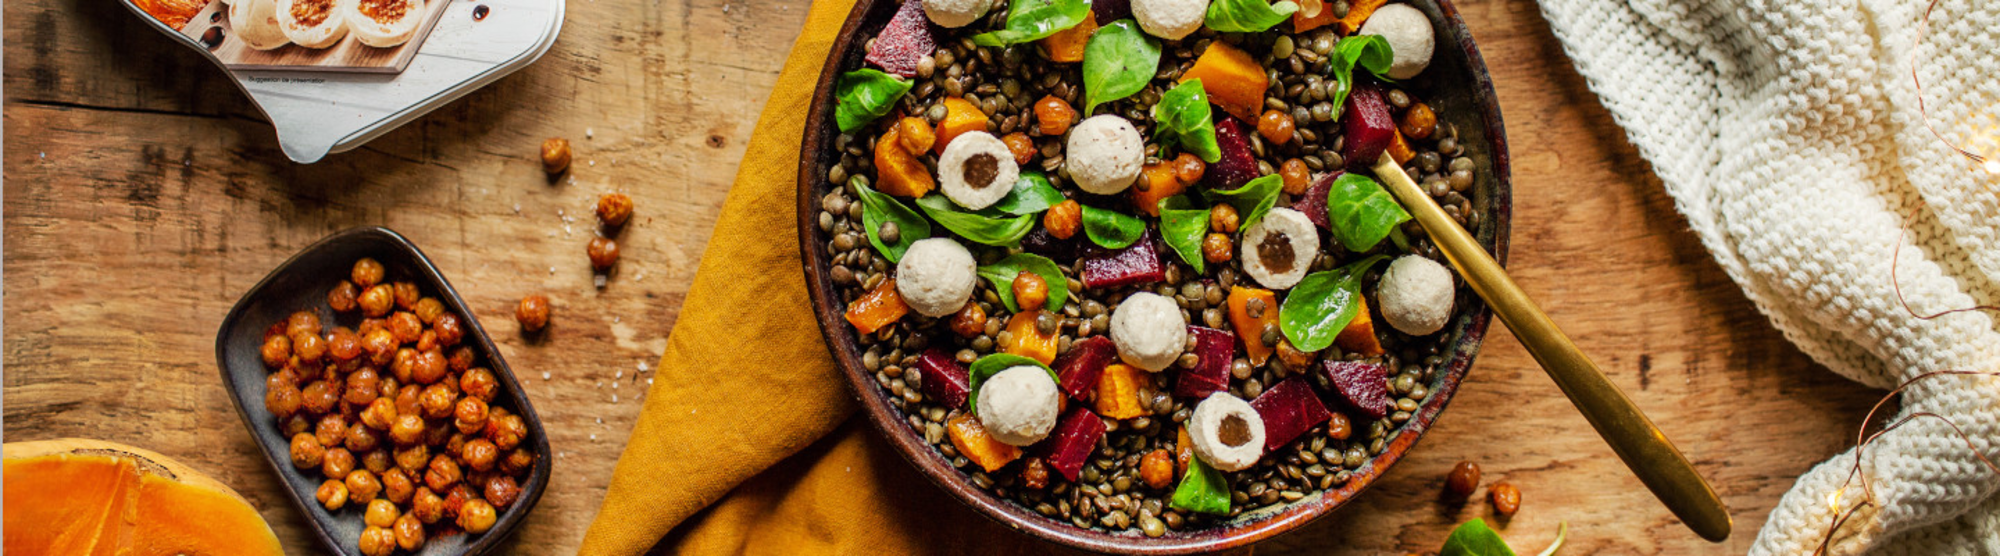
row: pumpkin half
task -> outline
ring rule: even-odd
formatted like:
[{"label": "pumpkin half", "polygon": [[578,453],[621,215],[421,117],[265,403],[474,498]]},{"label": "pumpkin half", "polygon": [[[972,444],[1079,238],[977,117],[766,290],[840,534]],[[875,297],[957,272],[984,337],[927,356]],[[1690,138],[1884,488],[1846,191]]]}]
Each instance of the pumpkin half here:
[{"label": "pumpkin half", "polygon": [[248,502],[226,485],[155,452],[111,442],[76,439],[9,443],[0,446],[0,457],[4,457],[4,552],[11,555],[279,555],[284,554],[271,528]]}]

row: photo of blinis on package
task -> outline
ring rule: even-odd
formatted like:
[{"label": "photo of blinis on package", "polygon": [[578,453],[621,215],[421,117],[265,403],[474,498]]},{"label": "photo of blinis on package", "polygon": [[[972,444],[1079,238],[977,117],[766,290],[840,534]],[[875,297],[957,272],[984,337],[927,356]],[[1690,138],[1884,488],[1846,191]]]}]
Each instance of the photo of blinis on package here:
[{"label": "photo of blinis on package", "polygon": [[401,125],[534,62],[552,46],[563,21],[565,0],[122,0],[131,9],[173,39],[199,51],[219,65],[273,123],[281,149],[294,161],[311,164],[330,154],[353,149]]}]

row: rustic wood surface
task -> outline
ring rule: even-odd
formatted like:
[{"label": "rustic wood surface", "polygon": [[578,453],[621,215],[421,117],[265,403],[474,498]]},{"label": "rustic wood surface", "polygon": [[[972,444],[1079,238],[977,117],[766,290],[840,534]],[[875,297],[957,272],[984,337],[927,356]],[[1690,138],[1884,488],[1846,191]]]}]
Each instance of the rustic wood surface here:
[{"label": "rustic wood surface", "polygon": [[[289,505],[230,406],[214,365],[213,334],[234,300],[279,261],[327,233],[355,225],[387,224],[423,246],[492,329],[547,424],[557,456],[551,489],[510,545],[517,554],[570,553],[593,516],[685,293],[760,107],[808,8],[799,0],[572,0],[564,35],[542,61],[359,149],[308,167],[286,161],[261,116],[213,65],[101,0],[21,0],[5,5],[4,420],[7,441],[79,436],[127,442],[163,452],[220,477],[251,499],[295,552],[314,553],[303,517]],[[1734,510],[1736,535],[1720,547],[1698,540],[1649,497],[1498,322],[1464,388],[1422,445],[1355,506],[1259,547],[1264,554],[1434,552],[1454,523],[1490,514],[1485,504],[1449,505],[1435,500],[1445,472],[1460,459],[1480,462],[1488,480],[1519,485],[1524,509],[1501,529],[1518,547],[1540,549],[1563,520],[1571,525],[1570,554],[1669,554],[1742,552],[1795,476],[1846,446],[1875,392],[1836,378],[1786,343],[1711,260],[1605,111],[1594,101],[1530,1],[1468,0],[1460,9],[1479,40],[1507,117],[1516,161],[1512,273],[1692,458]],[[617,189],[635,197],[639,216],[623,237],[624,263],[607,290],[593,289],[584,252],[595,195]],[[553,297],[556,323],[548,342],[529,344],[512,333],[511,303],[530,291]],[[571,176],[551,184],[538,169],[536,145],[550,135],[569,137],[578,153]]]}]

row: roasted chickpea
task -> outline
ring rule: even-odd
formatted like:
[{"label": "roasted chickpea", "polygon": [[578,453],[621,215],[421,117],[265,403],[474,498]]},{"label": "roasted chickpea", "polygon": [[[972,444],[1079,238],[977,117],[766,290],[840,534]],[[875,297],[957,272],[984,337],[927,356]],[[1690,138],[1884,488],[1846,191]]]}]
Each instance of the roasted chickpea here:
[{"label": "roasted chickpea", "polygon": [[364,315],[370,317],[381,317],[388,314],[394,307],[395,298],[393,288],[386,284],[377,284],[362,291],[357,300],[358,305]]},{"label": "roasted chickpea", "polygon": [[356,460],[350,451],[342,447],[336,447],[326,451],[321,466],[322,473],[330,479],[343,479],[355,469]]},{"label": "roasted chickpea", "polygon": [[521,490],[513,477],[502,474],[496,474],[488,477],[485,483],[484,493],[485,499],[497,507],[504,508],[511,506],[518,498]]},{"label": "roasted chickpea", "polygon": [[417,444],[397,449],[394,456],[398,468],[414,479],[420,475],[424,470],[431,458],[428,447],[421,444]]},{"label": "roasted chickpea", "polygon": [[449,367],[441,351],[434,349],[426,351],[419,352],[412,370],[412,376],[416,382],[423,384],[433,384],[445,378],[449,371]]},{"label": "roasted chickpea", "polygon": [[1311,187],[1310,173],[1309,169],[1301,159],[1293,158],[1282,163],[1279,170],[1282,182],[1282,191],[1292,195],[1302,195]]},{"label": "roasted chickpea", "polygon": [[477,497],[475,493],[463,482],[454,485],[444,497],[444,516],[455,519],[466,502]]},{"label": "roasted chickpea", "polygon": [[393,503],[398,504],[409,502],[417,487],[406,472],[402,469],[393,467],[381,472],[381,478],[384,488],[382,495]]},{"label": "roasted chickpea", "polygon": [[357,308],[360,290],[352,281],[344,280],[328,291],[327,301],[330,308],[343,313],[352,311]]},{"label": "roasted chickpea", "polygon": [[444,499],[433,491],[425,487],[416,487],[412,498],[410,510],[404,515],[414,516],[425,523],[434,523],[444,516]]},{"label": "roasted chickpea", "polygon": [[1197,156],[1191,153],[1183,152],[1173,160],[1173,166],[1176,179],[1184,184],[1195,184],[1199,182],[1205,173],[1206,163]]},{"label": "roasted chickpea", "polygon": [[376,500],[383,488],[375,473],[366,469],[357,469],[348,473],[344,478],[344,482],[349,491],[351,499],[358,503],[371,503]]},{"label": "roasted chickpea", "polygon": [[546,327],[550,323],[551,309],[549,298],[539,294],[534,294],[523,298],[519,303],[516,309],[516,317],[523,330],[527,332],[536,332]]},{"label": "roasted chickpea", "polygon": [[500,470],[504,473],[511,475],[524,475],[532,470],[537,457],[534,452],[526,448],[519,448],[507,454],[507,457],[500,463]]},{"label": "roasted chickpea", "polygon": [[360,288],[365,289],[381,283],[385,279],[386,269],[378,260],[364,257],[356,261],[351,271],[350,276],[351,282]]},{"label": "roasted chickpea", "polygon": [[1050,475],[1047,463],[1043,458],[1037,457],[1026,458],[1019,475],[1021,486],[1031,490],[1039,490],[1047,487]]},{"label": "roasted chickpea", "polygon": [[1445,493],[1448,499],[1455,500],[1465,500],[1476,490],[1480,479],[1480,468],[1476,463],[1469,461],[1459,461],[1448,474],[1445,486]]},{"label": "roasted chickpea", "polygon": [[292,437],[290,445],[290,454],[291,460],[295,467],[302,469],[309,469],[320,466],[326,454],[326,449],[312,434],[300,433]]},{"label": "roasted chickpea", "polygon": [[603,237],[595,237],[587,244],[587,254],[593,269],[599,272],[608,271],[619,259],[619,248],[615,240]]},{"label": "roasted chickpea", "polygon": [[497,513],[494,507],[484,500],[474,499],[465,503],[461,509],[457,521],[459,527],[469,533],[477,534],[486,532],[492,527],[497,519]]},{"label": "roasted chickpea", "polygon": [[361,336],[348,328],[336,328],[327,338],[327,352],[336,362],[346,362],[353,361],[364,353]]},{"label": "roasted chickpea", "polygon": [[1333,413],[1329,421],[1327,433],[1328,438],[1334,440],[1345,440],[1349,438],[1352,432],[1351,421],[1344,413]]},{"label": "roasted chickpea", "polygon": [[327,352],[327,343],[319,334],[317,329],[312,331],[292,332],[290,336],[293,347],[293,354],[301,361],[308,364],[318,362]]},{"label": "roasted chickpea", "polygon": [[416,342],[424,330],[423,323],[419,317],[413,313],[406,311],[397,311],[388,317],[388,329],[394,334],[397,341],[406,344]]},{"label": "roasted chickpea", "polygon": [[422,296],[419,288],[414,282],[406,281],[399,281],[392,284],[392,290],[396,306],[404,310],[411,310]]},{"label": "roasted chickpea", "polygon": [[499,458],[501,452],[494,444],[484,438],[477,438],[468,441],[464,446],[461,457],[470,468],[479,471],[488,471],[494,468]]},{"label": "roasted chickpea", "polygon": [[[380,449],[379,442],[377,448],[361,452],[360,461],[363,468],[378,476],[392,468],[394,464],[392,456],[387,449]],[[369,431],[364,427],[355,427],[351,430]]]},{"label": "roasted chickpea", "polygon": [[1229,233],[1237,232],[1240,224],[1238,212],[1233,205],[1226,203],[1220,203],[1213,206],[1210,210],[1209,227],[1212,232]]},{"label": "roasted chickpea", "polygon": [[459,317],[451,313],[442,313],[436,318],[432,329],[436,334],[437,343],[441,346],[455,346],[464,339],[464,327]]},{"label": "roasted chickpea", "polygon": [[395,404],[398,416],[407,415],[417,416],[421,414],[420,395],[423,386],[414,384],[406,384],[398,392],[395,399]]},{"label": "roasted chickpea", "polygon": [[380,365],[390,362],[398,351],[398,346],[393,333],[381,328],[363,334],[361,346],[369,354],[371,363],[376,365]]},{"label": "roasted chickpea", "polygon": [[266,337],[261,347],[260,352],[263,362],[267,367],[275,369],[285,366],[289,361],[292,355],[292,350],[290,338],[284,335],[275,335]]},{"label": "roasted chickpea", "polygon": [[356,453],[364,454],[363,460],[366,467],[366,455],[380,452],[375,450],[381,446],[380,437],[373,429],[357,424],[348,428],[343,440],[343,445],[349,450]]},{"label": "roasted chickpea", "polygon": [[1037,125],[1044,136],[1057,137],[1067,132],[1072,124],[1076,121],[1078,114],[1066,101],[1053,95],[1048,95],[1035,102],[1034,109]]},{"label": "roasted chickpea", "polygon": [[401,516],[401,512],[394,503],[386,499],[377,499],[368,503],[364,515],[364,521],[368,526],[377,528],[393,526],[394,522]]},{"label": "roasted chickpea", "polygon": [[423,524],[415,517],[405,514],[397,519],[394,528],[397,544],[405,550],[417,551],[425,544],[425,534]]},{"label": "roasted chickpea", "polygon": [[1002,141],[1012,155],[1017,164],[1025,166],[1034,159],[1039,152],[1034,142],[1025,132],[1013,132],[1002,137]]},{"label": "roasted chickpea", "polygon": [[1028,312],[1040,310],[1046,302],[1048,294],[1048,287],[1044,278],[1038,274],[1025,270],[1018,273],[1011,282],[1011,290],[1021,311]]},{"label": "roasted chickpea", "polygon": [[407,383],[414,382],[414,371],[419,352],[413,348],[405,348],[397,349],[390,365],[391,371],[398,380]]},{"label": "roasted chickpea", "polygon": [[[496,397],[498,388],[496,377],[487,369],[483,367],[466,369],[460,380],[460,388],[466,395],[489,403]],[[482,424],[485,419],[481,419]]]},{"label": "roasted chickpea", "polygon": [[419,299],[414,306],[411,311],[419,317],[424,324],[433,324],[438,316],[445,312],[445,308],[440,300],[436,298],[427,296]]},{"label": "roasted chickpea", "polygon": [[1068,239],[1074,236],[1081,228],[1081,204],[1073,200],[1067,200],[1049,208],[1044,214],[1042,220],[1043,225],[1049,234],[1059,239]]},{"label": "roasted chickpea", "polygon": [[348,491],[343,481],[330,479],[323,482],[316,492],[316,498],[327,511],[336,511],[344,507],[348,500]]},{"label": "roasted chickpea", "polygon": [[549,138],[542,143],[540,149],[540,159],[546,174],[553,176],[563,173],[570,165],[572,156],[569,142],[562,138]]},{"label": "roasted chickpea", "polygon": [[463,473],[456,461],[443,453],[434,457],[429,464],[424,477],[425,485],[435,491],[442,491],[447,490],[463,478]]},{"label": "roasted chickpea", "polygon": [[437,332],[433,329],[427,329],[422,332],[414,346],[420,352],[440,349],[440,345]]},{"label": "roasted chickpea", "polygon": [[961,309],[952,315],[949,326],[953,332],[963,338],[973,338],[983,333],[986,317],[984,310],[980,307],[977,301],[966,303]]},{"label": "roasted chickpea", "polygon": [[380,379],[374,368],[364,367],[349,374],[346,379],[343,400],[352,405],[365,407],[379,396]]},{"label": "roasted chickpea", "polygon": [[420,401],[423,417],[431,419],[440,419],[453,415],[457,398],[456,394],[441,384],[434,384],[425,388],[421,395]]},{"label": "roasted chickpea", "polygon": [[303,396],[301,390],[296,386],[289,383],[283,383],[273,386],[267,384],[267,390],[265,400],[265,408],[274,416],[281,419],[292,417],[301,409],[303,402]]},{"label": "roasted chickpea", "polygon": [[393,400],[388,397],[376,397],[360,414],[360,421],[367,427],[377,430],[388,430],[397,422],[399,413]]},{"label": "roasted chickpea", "polygon": [[1173,483],[1175,467],[1172,453],[1167,450],[1161,448],[1148,453],[1142,458],[1140,468],[1142,481],[1150,488],[1162,490]]},{"label": "roasted chickpea", "polygon": [[300,434],[305,434],[309,435],[313,425],[312,421],[303,414],[296,414],[284,419],[282,430],[286,437],[294,437]]},{"label": "roasted chickpea", "polygon": [[463,449],[468,440],[476,437],[468,435],[464,433],[452,433],[444,445],[444,453],[452,457],[457,458],[462,457]]},{"label": "roasted chickpea", "polygon": [[1257,130],[1270,145],[1281,145],[1293,139],[1294,135],[1295,123],[1291,116],[1281,110],[1267,110],[1259,119],[1257,123]]},{"label": "roasted chickpea", "polygon": [[418,413],[400,413],[389,431],[391,440],[397,444],[406,446],[416,444],[423,440],[424,420]]},{"label": "roasted chickpea", "polygon": [[451,426],[445,425],[443,426],[427,426],[424,431],[423,438],[423,443],[429,446],[440,447],[446,443],[454,433]]},{"label": "roasted chickpea", "polygon": [[460,432],[468,434],[475,434],[482,430],[488,417],[487,403],[477,397],[467,396],[457,401],[453,412],[455,426]]},{"label": "roasted chickpea", "polygon": [[315,414],[322,414],[330,412],[336,407],[341,393],[339,387],[326,380],[318,380],[306,385],[302,390],[302,407],[308,412]]},{"label": "roasted chickpea", "polygon": [[464,372],[471,368],[477,361],[477,354],[468,346],[458,346],[450,349],[447,354],[448,365],[452,371]]},{"label": "roasted chickpea", "polygon": [[1228,235],[1221,233],[1210,233],[1203,239],[1202,250],[1204,260],[1210,263],[1222,263],[1233,259],[1233,247]]},{"label": "roasted chickpea", "polygon": [[523,420],[519,416],[509,415],[502,417],[489,417],[486,433],[486,437],[502,450],[511,450],[518,446],[527,433]]},{"label": "roasted chickpea", "polygon": [[285,334],[289,336],[305,333],[316,334],[321,331],[321,324],[318,315],[311,311],[297,311],[287,317],[285,330]]},{"label": "roasted chickpea", "polygon": [[402,385],[394,376],[382,376],[378,370],[380,386],[379,387],[378,398],[385,398],[391,400],[393,405],[395,397],[400,391]]},{"label": "roasted chickpea", "polygon": [[1495,512],[1502,517],[1510,517],[1518,511],[1521,500],[1521,495],[1517,487],[1508,482],[1499,482],[1488,488],[1490,501]]},{"label": "roasted chickpea", "polygon": [[614,193],[601,194],[596,205],[596,214],[604,226],[612,228],[620,227],[627,223],[633,213],[634,205],[630,197],[622,193]]},{"label": "roasted chickpea", "polygon": [[343,443],[348,429],[348,424],[343,416],[338,413],[330,413],[322,416],[316,423],[315,430],[316,439],[324,446],[335,446]]},{"label": "roasted chickpea", "polygon": [[390,528],[370,525],[363,530],[357,543],[357,547],[364,556],[389,556],[393,554],[397,547],[393,532]]}]

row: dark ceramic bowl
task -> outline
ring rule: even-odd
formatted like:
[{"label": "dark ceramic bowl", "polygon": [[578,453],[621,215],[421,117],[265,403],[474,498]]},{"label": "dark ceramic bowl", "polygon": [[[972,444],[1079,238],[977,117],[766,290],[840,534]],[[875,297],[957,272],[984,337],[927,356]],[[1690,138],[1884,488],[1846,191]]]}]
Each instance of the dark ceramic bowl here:
[{"label": "dark ceramic bowl", "polygon": [[[1048,541],[1093,551],[1153,554],[1182,554],[1215,551],[1246,545],[1312,522],[1355,498],[1409,451],[1442,411],[1471,365],[1488,326],[1490,311],[1467,290],[1461,288],[1458,314],[1442,333],[1449,339],[1449,362],[1428,386],[1431,393],[1411,419],[1393,432],[1386,449],[1359,469],[1347,483],[1272,510],[1250,511],[1217,526],[1171,532],[1159,538],[1075,527],[978,488],[910,426],[901,411],[890,405],[887,393],[862,366],[855,333],[842,316],[844,306],[830,279],[829,235],[817,227],[820,199],[834,187],[825,177],[839,161],[832,144],[839,133],[833,117],[835,80],[842,72],[861,67],[863,54],[862,31],[879,32],[900,5],[896,0],[859,0],[835,41],[818,81],[801,146],[797,206],[801,249],[809,291],[826,340],[873,424],[930,480],[981,513],[1009,527]],[[1434,108],[1442,124],[1456,125],[1461,142],[1474,154],[1478,178],[1472,190],[1473,208],[1485,217],[1474,234],[1504,265],[1510,221],[1510,169],[1502,119],[1487,71],[1470,34],[1448,0],[1408,0],[1432,19],[1438,47],[1428,70],[1408,84]]]},{"label": "dark ceramic bowl", "polygon": [[355,327],[359,319],[353,315],[338,315],[326,304],[326,293],[348,275],[355,261],[369,256],[383,263],[390,278],[416,281],[422,291],[442,301],[448,310],[463,317],[466,343],[480,351],[502,388],[493,403],[521,415],[530,433],[524,444],[538,453],[533,472],[513,506],[502,511],[493,529],[479,535],[458,534],[430,537],[419,554],[429,556],[488,554],[528,515],[543,494],[550,478],[552,454],[543,426],[517,380],[476,317],[427,257],[405,237],[383,227],[360,227],[336,233],[294,255],[247,292],[224,319],[217,337],[216,353],[223,380],[229,388],[238,413],[262,449],[271,470],[284,479],[290,499],[307,517],[324,548],[338,554],[360,556],[357,542],[364,525],[360,509],[352,505],[337,512],[328,512],[316,501],[315,492],[324,479],[318,473],[306,474],[289,463],[289,439],[282,434],[279,421],[264,408],[266,370],[260,354],[264,330],[298,310],[316,310],[323,322]]}]

